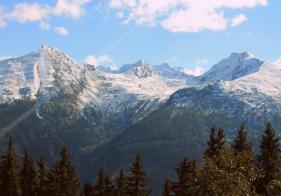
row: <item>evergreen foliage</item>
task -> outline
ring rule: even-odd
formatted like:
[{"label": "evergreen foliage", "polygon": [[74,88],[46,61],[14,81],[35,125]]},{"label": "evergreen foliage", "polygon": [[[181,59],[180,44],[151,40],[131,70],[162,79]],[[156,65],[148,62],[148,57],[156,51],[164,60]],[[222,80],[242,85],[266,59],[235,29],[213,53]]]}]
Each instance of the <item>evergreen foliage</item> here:
[{"label": "evergreen foliage", "polygon": [[118,196],[128,196],[128,181],[126,176],[123,171],[124,170],[120,170],[120,171],[117,177],[115,187],[115,195]]},{"label": "evergreen foliage", "polygon": [[263,134],[261,139],[260,146],[260,153],[257,157],[257,166],[260,172],[260,177],[258,181],[257,182],[257,191],[262,194],[265,194],[267,186],[271,183],[272,180],[278,180],[280,179],[281,165],[281,159],[280,140],[278,136],[277,136],[275,131],[272,127],[270,123],[268,123],[266,129]]},{"label": "evergreen foliage", "polygon": [[95,186],[94,187],[94,196],[113,196],[114,194],[114,187],[112,183],[110,178],[104,169],[101,169],[98,174]]},{"label": "evergreen foliage", "polygon": [[30,155],[27,149],[25,149],[24,152],[22,162],[22,167],[20,173],[20,184],[21,188],[22,196],[36,196],[37,192],[37,185],[38,181],[37,180],[37,175],[34,160]]},{"label": "evergreen foliage", "polygon": [[137,154],[135,159],[130,169],[130,174],[128,178],[128,192],[129,196],[146,196],[150,194],[151,190],[150,186],[149,185],[147,176],[143,168],[142,164],[142,160],[140,154]]},{"label": "evergreen foliage", "polygon": [[0,186],[1,195],[8,196],[20,196],[20,188],[19,171],[18,164],[16,158],[16,153],[13,144],[13,143],[11,136],[8,143],[8,147],[6,155],[2,158],[1,169],[0,174],[1,188]]},{"label": "evergreen foliage", "polygon": [[48,176],[48,195],[55,196],[77,196],[80,194],[79,191],[80,182],[74,166],[73,165],[71,160],[70,159],[67,149],[64,147],[60,153],[60,160],[57,160],[53,166],[50,170],[47,176]]},{"label": "evergreen foliage", "polygon": [[48,191],[48,187],[47,170],[45,160],[43,156],[41,156],[39,161],[37,162],[37,166],[38,170],[37,171],[38,180],[37,195],[44,196],[46,196]]}]

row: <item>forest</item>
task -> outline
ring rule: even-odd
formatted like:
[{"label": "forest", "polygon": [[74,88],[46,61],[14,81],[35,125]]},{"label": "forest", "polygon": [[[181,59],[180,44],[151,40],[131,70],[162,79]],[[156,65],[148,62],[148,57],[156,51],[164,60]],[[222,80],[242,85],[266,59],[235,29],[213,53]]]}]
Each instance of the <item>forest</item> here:
[{"label": "forest", "polygon": [[[270,123],[268,123],[261,137],[258,152],[252,149],[252,142],[248,139],[246,130],[243,124],[239,128],[233,141],[227,140],[223,129],[213,126],[210,130],[209,138],[207,142],[207,148],[202,155],[202,161],[196,161],[185,158],[174,168],[175,177],[167,178],[163,185],[162,196],[191,196],[196,195],[203,196],[207,195],[214,196],[226,195],[230,196],[245,195],[249,195],[274,196],[281,195],[281,159],[280,138]],[[17,155],[12,137],[10,136],[5,154],[1,155],[0,168],[0,195],[3,196],[116,196],[146,196],[151,195],[153,188],[149,183],[148,176],[143,165],[141,155],[137,153],[131,165],[129,171],[120,170],[116,175],[111,176],[107,173],[106,168],[101,168],[94,182],[81,183],[77,172],[66,146],[60,151],[60,158],[51,165],[47,165],[43,155],[39,160],[35,160],[27,148],[24,151],[21,156]]]}]

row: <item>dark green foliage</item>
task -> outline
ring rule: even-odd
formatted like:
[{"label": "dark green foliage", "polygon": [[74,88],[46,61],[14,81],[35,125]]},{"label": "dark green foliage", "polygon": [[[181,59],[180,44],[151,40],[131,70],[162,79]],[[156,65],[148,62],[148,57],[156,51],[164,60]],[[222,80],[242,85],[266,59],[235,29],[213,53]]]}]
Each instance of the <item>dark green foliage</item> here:
[{"label": "dark green foliage", "polygon": [[27,149],[25,149],[24,152],[22,162],[22,167],[20,173],[20,184],[21,188],[22,196],[35,196],[37,191],[37,183],[38,185],[36,169],[35,167],[34,160],[29,154],[29,153]]},{"label": "dark green foliage", "polygon": [[219,154],[220,150],[222,150],[225,144],[225,139],[224,130],[221,128],[219,128],[216,132],[216,128],[213,126],[211,129],[209,139],[207,142],[207,146],[208,145],[206,152],[205,150],[205,156],[212,157],[213,157]]},{"label": "dark green foliage", "polygon": [[197,178],[197,169],[195,161],[189,161],[186,159],[184,159],[180,164],[180,166],[175,170],[177,174],[178,178],[177,182],[174,182],[173,185],[173,189],[172,189],[176,196],[185,196],[194,195],[196,194]]},{"label": "dark green foliage", "polygon": [[150,186],[149,185],[147,176],[144,170],[143,169],[142,162],[140,154],[137,154],[135,159],[130,169],[130,174],[128,178],[128,194],[131,196],[146,196],[150,194],[151,190]]},{"label": "dark green foliage", "polygon": [[259,179],[257,183],[257,189],[259,193],[264,194],[265,194],[266,190],[266,188],[272,180],[275,180],[280,179],[281,165],[281,157],[280,142],[279,138],[276,134],[275,130],[272,127],[270,123],[268,123],[261,140],[260,145],[260,153],[257,158],[257,166],[259,169],[261,177]]},{"label": "dark green foliage", "polygon": [[69,156],[68,152],[66,148],[63,148],[61,152],[60,153],[60,160],[56,161],[52,168],[50,170],[48,174],[48,194],[51,196],[78,196],[79,194],[79,185],[80,187],[79,179],[76,172],[75,168],[72,163]]},{"label": "dark green foliage", "polygon": [[37,170],[38,180],[37,195],[43,196],[47,196],[48,187],[47,170],[44,158],[41,156],[39,161],[37,162],[38,172]]},{"label": "dark green foliage", "polygon": [[164,189],[162,195],[163,196],[171,196],[172,190],[172,182],[171,182],[167,179],[166,178],[164,185]]},{"label": "dark green foliage", "polygon": [[99,171],[97,178],[96,183],[94,187],[94,196],[113,196],[114,194],[114,187],[109,176],[108,175],[103,169]]},{"label": "dark green foliage", "polygon": [[82,196],[94,196],[94,187],[91,183],[87,182],[88,183],[85,183],[83,190]]},{"label": "dark green foliage", "polygon": [[205,153],[206,156],[211,157],[217,154],[217,148],[216,133],[216,128],[213,126],[210,131],[209,141],[208,139],[207,143],[208,147]]},{"label": "dark green foliage", "polygon": [[120,171],[116,179],[115,188],[115,195],[118,196],[128,196],[128,191],[127,193],[128,187],[128,183],[127,178],[123,171],[124,170],[120,170]]},{"label": "dark green foliage", "polygon": [[6,154],[2,159],[0,175],[1,186],[0,189],[1,195],[6,196],[19,196],[21,192],[20,191],[19,175],[19,171],[16,159],[16,155],[15,151],[11,137],[10,137],[8,145],[8,149]]},{"label": "dark green foliage", "polygon": [[241,153],[241,152],[246,150],[247,151],[251,151],[251,147],[252,147],[251,143],[248,141],[247,134],[244,129],[244,124],[241,124],[241,125],[236,136],[232,145],[232,148],[235,153]]}]

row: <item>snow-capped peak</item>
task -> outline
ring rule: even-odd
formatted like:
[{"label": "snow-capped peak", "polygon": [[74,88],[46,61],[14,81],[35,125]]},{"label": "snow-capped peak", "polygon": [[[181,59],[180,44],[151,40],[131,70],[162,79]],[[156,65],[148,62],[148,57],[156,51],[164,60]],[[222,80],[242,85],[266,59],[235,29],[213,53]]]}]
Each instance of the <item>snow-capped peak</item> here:
[{"label": "snow-capped peak", "polygon": [[244,76],[258,71],[263,63],[264,62],[260,60],[255,57],[255,56],[248,52],[245,52],[241,53],[232,53],[229,58],[224,59],[217,64],[213,66],[210,70],[201,76],[200,79],[203,82],[213,82],[221,80],[223,80],[227,81],[236,79]]},{"label": "snow-capped peak", "polygon": [[273,63],[275,65],[280,65],[281,67],[281,58],[280,58]]}]

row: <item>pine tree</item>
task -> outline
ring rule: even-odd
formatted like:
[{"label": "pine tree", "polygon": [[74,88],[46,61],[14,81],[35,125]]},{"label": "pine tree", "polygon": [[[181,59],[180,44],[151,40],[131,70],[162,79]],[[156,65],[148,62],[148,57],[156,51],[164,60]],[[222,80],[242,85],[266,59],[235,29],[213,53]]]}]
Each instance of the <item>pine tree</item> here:
[{"label": "pine tree", "polygon": [[7,155],[3,157],[2,164],[0,173],[1,185],[0,190],[1,195],[6,196],[19,196],[20,194],[19,174],[17,164],[16,158],[16,154],[11,137],[10,138],[8,144],[8,149],[6,154]]},{"label": "pine tree", "polygon": [[83,190],[82,196],[94,196],[94,188],[92,184],[88,182],[86,183],[85,184]]},{"label": "pine tree", "polygon": [[133,163],[132,164],[130,171],[130,174],[128,178],[128,194],[131,196],[146,196],[150,194],[151,190],[151,189],[148,183],[148,179],[146,174],[144,170],[143,169],[141,157],[138,153]]},{"label": "pine tree", "polygon": [[37,175],[34,163],[34,159],[32,157],[31,158],[27,149],[26,150],[25,148],[22,162],[22,166],[20,174],[20,183],[22,194],[22,196],[34,196],[36,195],[37,187]]},{"label": "pine tree", "polygon": [[271,181],[280,178],[281,166],[281,152],[279,142],[280,142],[279,138],[276,134],[275,130],[272,127],[270,123],[268,123],[267,126],[266,130],[265,130],[260,143],[260,156],[259,154],[257,158],[258,162],[257,165],[260,171],[262,176],[259,180],[257,184],[257,188],[258,192],[263,194],[266,192],[266,188]]},{"label": "pine tree", "polygon": [[117,177],[115,185],[116,189],[115,187],[115,195],[118,196],[126,196],[128,195],[127,191],[128,187],[128,183],[127,178],[123,171],[124,170],[120,170],[119,175]]},{"label": "pine tree", "polygon": [[175,169],[176,173],[177,171],[178,181],[174,183],[173,190],[176,196],[184,196],[195,195],[196,191],[196,183],[197,177],[196,175],[197,171],[196,166],[196,162],[194,161],[189,161],[186,159],[184,159],[181,163],[179,167]]},{"label": "pine tree", "polygon": [[164,186],[164,190],[162,194],[164,196],[171,196],[171,191],[172,193],[171,188],[172,186],[170,181],[167,179],[166,178]]},{"label": "pine tree", "polygon": [[109,176],[108,175],[103,169],[99,171],[98,175],[94,189],[94,196],[113,196],[114,194],[114,186],[113,186]]},{"label": "pine tree", "polygon": [[44,158],[45,157],[41,156],[39,161],[37,162],[38,172],[37,170],[38,180],[37,195],[40,196],[46,196],[47,194],[47,185],[48,181],[47,176],[47,170]]},{"label": "pine tree", "polygon": [[247,138],[247,134],[244,129],[244,124],[241,124],[241,125],[238,131],[235,139],[232,145],[233,152],[234,151],[237,155],[237,153],[241,153],[243,151],[251,151],[251,147],[252,147],[251,143],[249,142]]},{"label": "pine tree", "polygon": [[48,178],[48,194],[52,196],[77,196],[80,194],[79,191],[79,185],[80,185],[78,176],[77,175],[76,170],[71,161],[68,152],[66,148],[63,148],[60,154],[60,160],[56,161],[52,168],[50,170],[47,176]]}]

